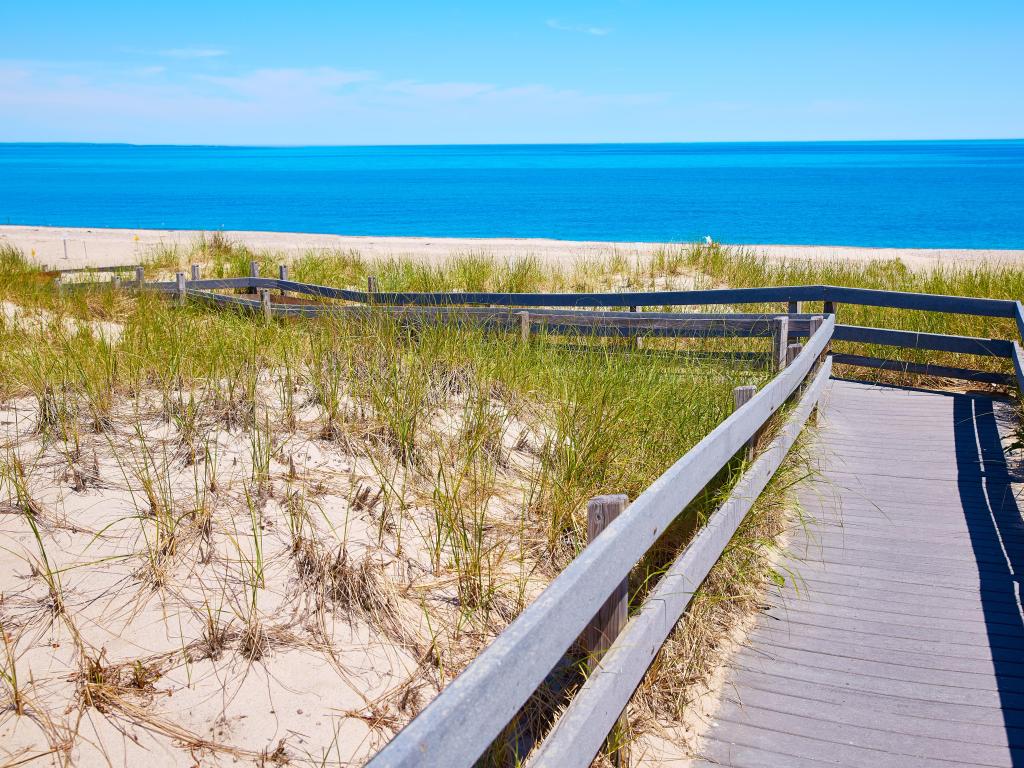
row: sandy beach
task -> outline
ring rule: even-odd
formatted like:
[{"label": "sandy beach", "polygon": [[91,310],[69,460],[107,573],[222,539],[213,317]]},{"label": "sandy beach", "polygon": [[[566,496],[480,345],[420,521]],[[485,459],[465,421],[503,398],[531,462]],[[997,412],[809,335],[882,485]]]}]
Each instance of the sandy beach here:
[{"label": "sandy beach", "polygon": [[[366,257],[398,256],[440,262],[455,254],[484,253],[499,258],[531,255],[546,261],[607,257],[617,253],[629,256],[647,256],[669,243],[569,241],[534,238],[461,238],[351,236],[340,235],[250,231],[225,231],[227,237],[254,250],[296,254],[312,249],[356,250]],[[119,229],[13,226],[0,226],[0,244],[9,243],[20,249],[36,263],[58,269],[136,264],[155,248],[162,246],[187,247],[204,234],[199,231],[181,230]],[[1024,264],[1024,250],[875,248],[850,246],[765,244],[740,246],[753,249],[774,258],[835,259],[863,262],[878,259],[899,259],[915,270],[940,263],[975,264],[987,263]]]}]

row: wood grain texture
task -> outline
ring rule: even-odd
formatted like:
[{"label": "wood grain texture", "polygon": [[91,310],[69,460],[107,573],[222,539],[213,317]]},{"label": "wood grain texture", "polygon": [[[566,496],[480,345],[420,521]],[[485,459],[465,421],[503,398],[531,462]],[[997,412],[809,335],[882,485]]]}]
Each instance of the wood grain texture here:
[{"label": "wood grain texture", "polygon": [[820,476],[798,491],[802,507],[814,522],[795,528],[784,572],[792,573],[783,589],[773,591],[746,644],[731,661],[722,704],[694,765],[747,767],[778,765],[887,766],[1024,766],[1024,620],[1016,587],[1024,560],[1024,525],[1017,503],[1017,467],[1007,461],[1000,441],[1012,431],[1012,406],[978,395],[933,392],[836,380],[827,396],[815,448],[821,453]]}]

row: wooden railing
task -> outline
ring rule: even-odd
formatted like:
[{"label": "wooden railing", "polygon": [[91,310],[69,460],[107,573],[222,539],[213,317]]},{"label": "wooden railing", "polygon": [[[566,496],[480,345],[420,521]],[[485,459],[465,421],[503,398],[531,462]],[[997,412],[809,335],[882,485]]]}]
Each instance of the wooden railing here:
[{"label": "wooden railing", "polygon": [[[199,279],[199,266],[193,265],[190,281],[180,272],[175,281],[143,283],[141,267],[136,269],[136,283],[124,283],[219,305],[262,311],[269,316],[312,317],[365,311],[367,304],[408,319],[422,318],[475,320],[498,330],[528,323],[530,332],[547,327],[550,331],[578,332],[587,329],[594,335],[690,336],[699,335],[772,335],[762,327],[729,327],[722,316],[657,312],[601,313],[603,320],[595,320],[593,311],[567,316],[564,308],[671,307],[785,303],[791,317],[790,337],[806,335],[799,323],[812,315],[798,312],[803,302],[822,302],[822,314],[834,314],[838,305],[847,304],[1014,319],[1024,339],[1024,308],[1019,301],[889,291],[825,285],[677,291],[601,293],[503,293],[481,292],[386,293],[320,286],[287,280],[287,266],[280,266],[277,278],[260,277],[254,262],[249,277]],[[852,354],[835,354],[834,363],[839,364],[1007,385],[1024,385],[1024,353],[1018,340],[968,337],[838,324],[835,329],[834,340],[921,350],[1007,358],[1013,362],[1014,376],[996,372]],[[767,323],[773,314],[746,315],[729,312],[729,324],[756,317]],[[222,290],[243,290],[260,294],[260,299],[215,293]],[[321,303],[296,304],[287,294],[311,297]],[[67,288],[94,286],[98,283],[70,283]],[[559,325],[553,324],[552,314],[564,318]],[[354,302],[359,306],[341,305],[336,301]],[[280,300],[270,291],[281,292]]]},{"label": "wooden railing", "polygon": [[[478,323],[505,330],[626,335],[773,337],[772,358],[779,373],[631,502],[496,639],[370,762],[374,768],[471,766],[503,731],[664,531],[734,457],[748,446],[787,401],[794,401],[770,444],[750,460],[728,496],[670,566],[633,617],[622,626],[564,712],[529,759],[529,766],[587,766],[600,750],[657,653],[751,507],[779,467],[817,404],[834,362],[1004,383],[1012,381],[997,373],[828,353],[831,341],[845,341],[1012,359],[1018,385],[1024,382],[1024,354],[1018,340],[989,339],[835,324],[835,307],[841,303],[1014,319],[1024,335],[1024,310],[1020,302],[822,286],[599,294],[383,293],[332,288],[288,281],[283,270],[278,279],[251,277],[150,283],[137,286],[225,306],[264,312],[267,317],[368,313],[366,306],[413,321],[440,320]],[[581,308],[709,306],[786,301],[787,315],[585,311]],[[356,303],[360,306],[274,303],[270,290]],[[801,302],[823,302],[824,315],[801,313]],[[215,290],[257,290],[258,298],[219,294]],[[803,346],[788,343],[795,338],[807,338]]]}]

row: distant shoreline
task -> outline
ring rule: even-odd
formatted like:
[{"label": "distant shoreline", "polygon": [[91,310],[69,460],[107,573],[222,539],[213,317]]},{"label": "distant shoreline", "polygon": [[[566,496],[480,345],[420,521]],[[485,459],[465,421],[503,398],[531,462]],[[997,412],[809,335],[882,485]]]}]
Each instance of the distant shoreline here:
[{"label": "distant shoreline", "polygon": [[[458,254],[481,253],[501,259],[532,255],[544,261],[574,260],[581,258],[605,258],[615,254],[646,258],[661,248],[677,246],[681,243],[573,241],[538,238],[480,238],[348,236],[328,234],[250,231],[224,231],[223,235],[256,251],[273,251],[295,256],[309,249],[354,250],[367,258],[398,257],[437,262]],[[154,247],[165,246],[187,247],[205,233],[198,230],[115,229],[0,225],[0,244],[13,244],[35,263],[60,269],[138,264]],[[735,246],[757,251],[769,257],[860,262],[878,259],[900,259],[911,268],[920,269],[939,264],[1002,264],[1024,265],[1024,250],[932,248],[900,248],[823,245],[760,244]]]}]

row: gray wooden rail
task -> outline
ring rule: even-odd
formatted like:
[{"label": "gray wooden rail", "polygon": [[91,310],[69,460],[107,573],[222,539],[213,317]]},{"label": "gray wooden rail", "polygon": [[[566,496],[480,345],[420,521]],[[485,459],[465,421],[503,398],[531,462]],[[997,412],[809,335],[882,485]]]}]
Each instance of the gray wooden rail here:
[{"label": "gray wooden rail", "polygon": [[[491,644],[369,763],[377,768],[400,766],[468,766],[473,764],[512,719],[584,629],[596,611],[677,516],[804,383],[832,338],[834,318],[828,317],[793,362],[665,472],[616,519]],[[717,546],[718,539],[703,537],[698,549]],[[608,731],[593,736],[599,746]],[[709,552],[704,556],[717,559],[721,552]]]},{"label": "gray wooden rail", "polygon": [[[546,327],[551,332],[580,332],[588,322],[593,335],[619,335],[678,336],[715,334],[714,329],[699,329],[699,324],[645,325],[640,318],[665,317],[664,312],[628,313],[636,321],[606,322],[575,318],[570,323],[556,324],[536,318],[558,314],[558,308],[665,307],[731,305],[784,302],[792,310],[809,301],[821,301],[828,315],[841,303],[1014,319],[1024,339],[1024,307],[1017,301],[865,289],[825,285],[676,291],[565,294],[551,293],[435,292],[431,293],[362,291],[309,284],[284,279],[288,271],[282,270],[278,279],[258,276],[186,280],[185,291],[190,298],[223,306],[262,311],[281,317],[310,317],[349,312],[353,309],[333,302],[344,301],[390,308],[420,308],[425,317],[453,319],[453,315],[436,314],[446,308],[463,316],[480,318],[480,312],[489,313],[484,323],[495,328],[507,328],[522,321],[495,313],[494,307],[529,308],[531,331]],[[837,325],[834,340],[914,349],[999,357],[1013,361],[1016,383],[1024,385],[1024,352],[1017,341],[966,337],[844,325]],[[837,363],[923,374],[921,364],[861,355],[846,355],[835,358]],[[215,293],[221,290],[257,291],[261,289],[312,297],[321,303],[275,303],[271,296],[269,311],[257,300]],[[1003,384],[1006,376],[970,369],[927,366],[932,375]],[[136,286],[172,294],[180,289],[176,281],[140,283]],[[800,318],[811,317],[806,313],[792,316],[789,337],[798,338],[805,334]],[[109,285],[102,283],[71,283],[68,289]],[[763,328],[746,330],[742,335],[772,335]],[[720,326],[717,335],[737,335]],[[730,317],[744,317],[730,312]]]}]

